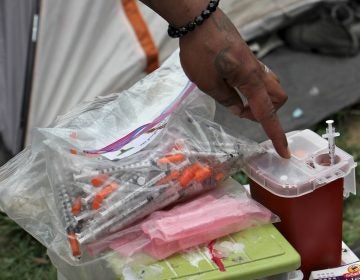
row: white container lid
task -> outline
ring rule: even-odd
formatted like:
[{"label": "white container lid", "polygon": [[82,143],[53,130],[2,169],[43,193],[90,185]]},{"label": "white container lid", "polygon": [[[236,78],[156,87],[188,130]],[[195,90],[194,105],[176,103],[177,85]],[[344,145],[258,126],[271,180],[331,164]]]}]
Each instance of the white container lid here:
[{"label": "white container lid", "polygon": [[288,139],[289,147],[292,156],[291,159],[283,159],[276,153],[270,140],[264,142],[260,145],[267,151],[265,153],[257,156],[250,159],[244,169],[245,173],[254,181],[275,195],[283,197],[297,197],[311,192],[339,178],[345,178],[344,183],[344,195],[348,196],[350,192],[356,194],[355,174],[354,169],[356,165],[352,156],[337,147],[335,150],[335,163],[329,166],[329,155],[328,142],[317,134],[312,131],[308,130],[290,132],[286,134]]}]

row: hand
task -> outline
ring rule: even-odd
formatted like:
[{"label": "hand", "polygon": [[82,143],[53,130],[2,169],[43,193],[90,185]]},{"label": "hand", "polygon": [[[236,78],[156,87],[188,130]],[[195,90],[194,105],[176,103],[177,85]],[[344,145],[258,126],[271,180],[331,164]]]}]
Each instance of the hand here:
[{"label": "hand", "polygon": [[[183,68],[186,74],[202,91],[211,96],[220,103],[229,108],[235,115],[257,121],[261,124],[265,132],[272,141],[275,148],[279,155],[285,158],[290,158],[286,136],[281,125],[276,112],[287,101],[287,96],[282,88],[276,75],[272,71],[267,71],[266,67],[257,60],[241,37],[236,28],[222,11],[218,9],[200,27],[180,38],[180,57]],[[235,88],[246,97],[248,104],[244,104]]]}]

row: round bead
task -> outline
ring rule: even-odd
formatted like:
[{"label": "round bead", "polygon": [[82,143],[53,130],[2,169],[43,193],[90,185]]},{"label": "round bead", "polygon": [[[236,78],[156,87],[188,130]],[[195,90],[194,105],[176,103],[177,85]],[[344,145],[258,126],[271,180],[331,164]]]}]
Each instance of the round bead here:
[{"label": "round bead", "polygon": [[196,25],[196,23],[194,22],[189,22],[186,26],[187,30],[189,31],[193,31],[195,29]]},{"label": "round bead", "polygon": [[174,33],[175,38],[179,38],[181,35],[180,31],[178,30],[180,29],[176,29]]},{"label": "round bead", "polygon": [[217,6],[215,3],[210,2],[207,8],[210,12],[214,12],[216,10]]},{"label": "round bead", "polygon": [[205,19],[209,18],[209,17],[211,13],[209,10],[204,10],[203,12],[202,10],[201,16]]},{"label": "round bead", "polygon": [[197,25],[201,25],[203,23],[204,19],[201,15],[199,16],[197,16],[194,20],[196,24]]},{"label": "round bead", "polygon": [[168,31],[168,35],[173,38],[175,38],[175,35],[176,31],[173,27],[169,26]]},{"label": "round bead", "polygon": [[179,31],[182,37],[184,35],[189,32],[188,31],[186,28],[187,27],[181,27],[180,29],[179,27]]}]

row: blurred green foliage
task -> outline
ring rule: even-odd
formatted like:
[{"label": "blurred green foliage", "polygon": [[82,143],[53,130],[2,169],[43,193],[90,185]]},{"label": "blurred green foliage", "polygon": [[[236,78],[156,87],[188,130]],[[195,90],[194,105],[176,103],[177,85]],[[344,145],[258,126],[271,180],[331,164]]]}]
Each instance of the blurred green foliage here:
[{"label": "blurred green foliage", "polygon": [[25,280],[47,280],[56,279],[56,271],[50,262],[46,254],[46,248],[24,231],[18,225],[3,214],[0,213],[0,280],[16,280],[20,279]]}]

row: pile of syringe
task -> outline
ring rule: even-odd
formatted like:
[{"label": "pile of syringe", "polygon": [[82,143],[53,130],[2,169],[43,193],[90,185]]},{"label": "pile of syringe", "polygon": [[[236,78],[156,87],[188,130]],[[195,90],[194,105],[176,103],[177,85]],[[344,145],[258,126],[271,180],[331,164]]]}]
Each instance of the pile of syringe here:
[{"label": "pile of syringe", "polygon": [[237,143],[212,144],[211,151],[202,151],[192,146],[188,146],[182,141],[178,141],[172,145],[160,150],[139,152],[131,159],[124,161],[111,161],[106,159],[92,158],[80,154],[70,153],[60,156],[67,159],[57,161],[53,168],[53,177],[62,178],[53,181],[53,185],[58,211],[69,241],[73,256],[81,258],[83,245],[88,244],[123,229],[151,213],[175,202],[195,195],[212,188],[242,162],[241,144]]}]

